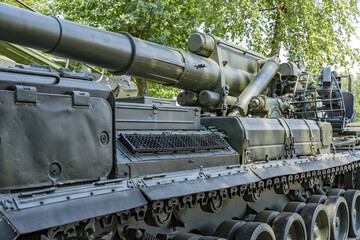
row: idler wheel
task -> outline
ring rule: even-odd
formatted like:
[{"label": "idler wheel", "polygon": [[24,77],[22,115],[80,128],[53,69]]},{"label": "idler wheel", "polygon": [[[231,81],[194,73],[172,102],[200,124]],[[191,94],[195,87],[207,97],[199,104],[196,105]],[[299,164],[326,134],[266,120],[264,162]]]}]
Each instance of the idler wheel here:
[{"label": "idler wheel", "polygon": [[307,205],[303,202],[289,202],[285,207],[283,211],[283,212],[287,212],[298,213]]},{"label": "idler wheel", "polygon": [[317,203],[322,204],[326,201],[327,197],[324,195],[319,195],[315,194],[315,195],[310,196],[307,201],[307,203]]},{"label": "idler wheel", "polygon": [[349,215],[348,208],[346,200],[342,197],[335,196],[331,196],[326,199],[326,200],[324,204],[327,210],[329,216],[330,224],[330,229],[331,229],[330,233],[331,239],[342,240],[343,240],[347,239],[349,226]]},{"label": "idler wheel", "polygon": [[360,237],[360,191],[356,190],[347,190],[344,194],[343,196],[345,199],[347,203],[349,212],[349,221],[350,219],[349,236],[352,237]]},{"label": "idler wheel", "polygon": [[234,240],[276,240],[275,235],[272,229],[268,224],[255,222],[248,222],[242,226],[238,231],[235,236]]},{"label": "idler wheel", "polygon": [[256,216],[253,221],[256,222],[260,222],[265,223],[271,225],[272,225],[273,220],[277,217],[280,213],[276,211],[264,210],[260,212],[256,215]]},{"label": "idler wheel", "polygon": [[235,239],[234,238],[237,232],[246,222],[242,221],[234,220],[225,220],[220,224],[216,230],[214,235],[218,237],[225,238],[229,240]]},{"label": "idler wheel", "polygon": [[306,227],[304,221],[300,215],[296,213],[284,212],[278,215],[274,220],[272,226],[273,229],[277,240],[289,240],[287,239],[296,240],[306,240],[307,238],[306,231]]},{"label": "idler wheel", "polygon": [[330,235],[330,226],[328,214],[324,205],[315,203],[308,203],[301,211],[301,215],[305,223],[307,234],[307,239],[310,240],[325,240],[329,239]]}]

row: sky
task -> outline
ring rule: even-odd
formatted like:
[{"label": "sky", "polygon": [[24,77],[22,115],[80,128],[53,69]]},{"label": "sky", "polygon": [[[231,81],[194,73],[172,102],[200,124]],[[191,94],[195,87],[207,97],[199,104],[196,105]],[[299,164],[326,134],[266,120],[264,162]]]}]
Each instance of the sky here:
[{"label": "sky", "polygon": [[[354,37],[353,38],[350,44],[353,48],[359,48],[360,50],[360,27],[358,24],[357,31],[357,32],[359,36],[358,38]],[[360,63],[358,63],[356,67],[351,70],[351,74],[356,75],[356,74],[360,73]]]}]

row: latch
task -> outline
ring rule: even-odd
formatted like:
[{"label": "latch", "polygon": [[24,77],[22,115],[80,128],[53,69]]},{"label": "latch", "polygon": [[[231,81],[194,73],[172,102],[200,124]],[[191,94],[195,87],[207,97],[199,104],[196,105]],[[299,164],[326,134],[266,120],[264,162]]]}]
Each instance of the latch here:
[{"label": "latch", "polygon": [[195,116],[200,116],[201,112],[201,109],[197,107],[195,107]]},{"label": "latch", "polygon": [[[250,140],[248,136],[248,133],[245,128],[244,130],[244,134],[243,147],[243,164],[251,163],[252,161],[251,151],[251,147]],[[245,126],[244,121],[243,123],[242,118],[236,118],[241,122],[242,126]]]},{"label": "latch", "polygon": [[293,136],[290,136],[285,138],[285,151],[287,156],[291,157],[295,155],[294,138]]},{"label": "latch", "polygon": [[251,155],[251,151],[250,140],[246,138],[244,140],[244,154],[243,159],[244,157],[244,161],[245,165],[247,163],[251,163],[252,161]]},{"label": "latch", "polygon": [[310,133],[310,149],[313,155],[315,154],[315,149],[314,142],[315,140],[313,132],[311,127],[309,123],[305,118],[304,121],[309,129]]},{"label": "latch", "polygon": [[285,154],[289,157],[297,156],[296,155],[294,141],[294,136],[292,130],[290,126],[286,120],[282,118],[279,118],[278,120],[280,124],[281,124],[285,131],[286,136],[285,137],[284,145],[285,149]]},{"label": "latch", "polygon": [[89,107],[90,103],[90,94],[87,92],[76,91],[72,91],[73,99],[73,104],[74,106],[78,106]]},{"label": "latch", "polygon": [[25,103],[36,103],[37,99],[37,90],[35,87],[31,86],[29,86],[15,85],[15,96],[16,102]]},{"label": "latch", "polygon": [[157,114],[159,109],[159,106],[154,104],[152,107],[153,111],[153,114]]}]

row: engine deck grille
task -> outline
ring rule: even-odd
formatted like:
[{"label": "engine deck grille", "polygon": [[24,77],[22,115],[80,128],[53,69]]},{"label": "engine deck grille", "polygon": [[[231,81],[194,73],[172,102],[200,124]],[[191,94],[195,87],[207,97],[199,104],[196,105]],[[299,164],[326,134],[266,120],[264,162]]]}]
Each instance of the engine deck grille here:
[{"label": "engine deck grille", "polygon": [[131,152],[136,153],[163,152],[186,151],[204,150],[215,149],[223,149],[229,146],[227,142],[223,138],[221,135],[215,133],[197,132],[186,133],[162,132],[150,132],[146,133],[120,133],[119,138],[120,142],[124,144]]}]

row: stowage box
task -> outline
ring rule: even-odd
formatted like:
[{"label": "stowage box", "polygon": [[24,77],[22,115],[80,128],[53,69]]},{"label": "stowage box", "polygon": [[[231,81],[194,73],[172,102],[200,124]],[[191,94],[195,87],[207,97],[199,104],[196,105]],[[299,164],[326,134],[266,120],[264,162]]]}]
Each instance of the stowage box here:
[{"label": "stowage box", "polygon": [[156,103],[152,104],[144,104],[124,102],[116,102],[116,108],[115,112],[116,122],[116,130],[139,130],[143,129],[152,130],[196,130],[200,129],[200,108],[194,107],[182,107]]},{"label": "stowage box", "polygon": [[113,158],[113,148],[112,111],[111,104],[103,96],[109,97],[110,90],[96,83],[82,80],[72,80],[72,85],[76,85],[76,90],[68,91],[68,80],[53,73],[45,73],[49,75],[53,75],[59,80],[55,81],[49,77],[36,76],[36,81],[33,81],[35,73],[30,70],[21,70],[14,68],[7,71],[14,71],[12,78],[7,78],[7,73],[0,71],[0,114],[1,118],[0,125],[0,190],[13,189],[18,189],[93,180],[108,176],[112,166]]},{"label": "stowage box", "polygon": [[220,131],[224,132],[228,137],[230,145],[242,156],[243,163],[247,163],[255,161],[275,160],[285,156],[289,157],[301,155],[310,155],[318,153],[329,153],[330,151],[331,135],[332,128],[330,123],[321,122],[320,126],[314,121],[302,119],[275,119],[253,118],[229,117],[219,117],[217,118],[203,118],[201,123],[207,127],[215,127]]}]

